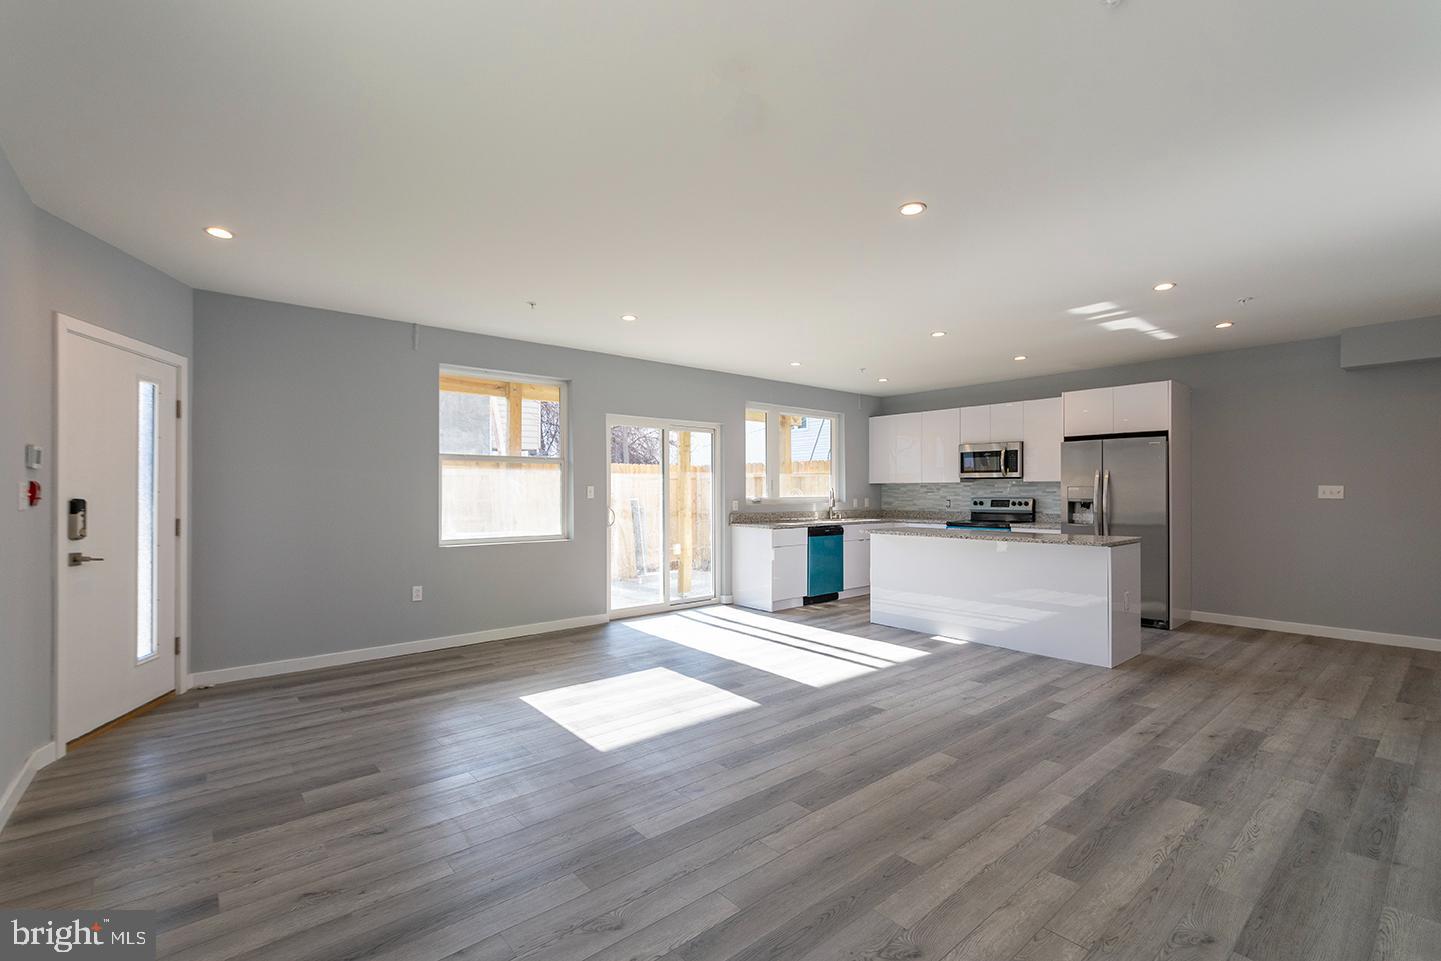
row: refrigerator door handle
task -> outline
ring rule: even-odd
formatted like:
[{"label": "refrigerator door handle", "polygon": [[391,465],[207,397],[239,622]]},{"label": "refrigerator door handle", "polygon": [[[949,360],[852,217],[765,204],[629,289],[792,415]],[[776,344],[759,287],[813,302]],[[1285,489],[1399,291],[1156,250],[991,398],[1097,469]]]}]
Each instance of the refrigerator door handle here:
[{"label": "refrigerator door handle", "polygon": [[1110,519],[1110,492],[1111,472],[1107,469],[1104,473],[1102,498],[1104,503],[1103,517],[1104,529],[1104,534],[1109,535],[1111,530]]},{"label": "refrigerator door handle", "polygon": [[1092,511],[1095,534],[1099,536],[1102,532],[1102,518],[1101,483],[1101,471],[1097,470],[1094,475],[1093,486]]}]

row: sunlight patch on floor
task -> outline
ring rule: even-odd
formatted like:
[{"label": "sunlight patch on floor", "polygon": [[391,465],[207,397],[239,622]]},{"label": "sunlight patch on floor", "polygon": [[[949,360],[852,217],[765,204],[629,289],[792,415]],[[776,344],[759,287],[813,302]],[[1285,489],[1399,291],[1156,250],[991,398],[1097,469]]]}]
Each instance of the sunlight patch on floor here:
[{"label": "sunlight patch on floor", "polygon": [[823,653],[799,644],[788,638],[783,642],[762,637],[739,625],[731,628],[711,622],[683,617],[679,613],[628,621],[627,626],[646,634],[813,687],[820,687],[870,673],[877,668],[861,662],[853,655]]},{"label": "sunlight patch on floor", "polygon": [[904,662],[927,656],[927,652],[893,643],[857,636],[737,608],[716,606],[700,609],[692,613],[744,625],[771,632],[789,639],[808,642],[821,652],[849,653],[882,662],[879,666]]},{"label": "sunlight patch on floor", "polygon": [[524,696],[520,699],[601,752],[607,751],[759,706],[756,702],[665,668],[655,668]]}]

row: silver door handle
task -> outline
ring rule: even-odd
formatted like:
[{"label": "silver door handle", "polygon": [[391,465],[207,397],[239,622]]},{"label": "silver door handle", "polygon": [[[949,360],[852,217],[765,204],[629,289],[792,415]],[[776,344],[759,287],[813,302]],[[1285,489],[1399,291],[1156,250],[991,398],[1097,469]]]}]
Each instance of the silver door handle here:
[{"label": "silver door handle", "polygon": [[1100,535],[1102,531],[1102,506],[1100,484],[1101,486],[1101,473],[1098,469],[1094,474],[1092,503],[1093,507],[1093,526],[1096,535]]},{"label": "silver door handle", "polygon": [[68,555],[68,566],[73,567],[77,567],[86,563],[103,561],[105,558],[87,556],[79,552],[70,552]]},{"label": "silver door handle", "polygon": [[615,520],[615,513],[613,508],[608,507],[607,509],[609,517],[608,518],[607,526],[610,527],[614,526]]},{"label": "silver door handle", "polygon": [[1103,516],[1104,529],[1104,533],[1109,535],[1111,530],[1110,519],[1110,488],[1111,472],[1107,469],[1104,476],[1103,487],[1104,513]]}]

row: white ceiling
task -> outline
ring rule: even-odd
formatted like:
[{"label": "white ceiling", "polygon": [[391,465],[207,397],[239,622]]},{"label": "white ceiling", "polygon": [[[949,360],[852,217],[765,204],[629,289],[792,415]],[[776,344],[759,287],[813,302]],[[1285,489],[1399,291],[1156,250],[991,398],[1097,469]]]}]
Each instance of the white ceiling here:
[{"label": "white ceiling", "polygon": [[[196,287],[873,393],[896,393],[1324,335],[1349,326],[1441,312],[1441,5],[1433,0],[1206,0],[1034,0],[753,2],[749,0],[483,3],[328,0],[177,0],[150,2],[0,0],[0,142],[38,205]],[[1178,336],[1165,342],[1134,330],[1106,331],[1066,309],[1107,300]],[[916,197],[931,205],[921,218],[900,218],[897,204]],[[200,232],[213,222],[233,228],[238,239],[218,243]],[[1168,295],[1150,289],[1166,278],[1180,285]]]}]

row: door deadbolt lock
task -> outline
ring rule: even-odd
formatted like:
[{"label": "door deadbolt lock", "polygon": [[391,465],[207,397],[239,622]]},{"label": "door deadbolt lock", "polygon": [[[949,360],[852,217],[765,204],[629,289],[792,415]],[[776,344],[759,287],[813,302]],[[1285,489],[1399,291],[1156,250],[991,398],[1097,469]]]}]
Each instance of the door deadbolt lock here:
[{"label": "door deadbolt lock", "polygon": [[87,535],[87,500],[80,498],[69,499],[67,526],[67,535],[69,540],[75,541],[84,539]]},{"label": "door deadbolt lock", "polygon": [[68,554],[68,566],[73,567],[77,567],[86,563],[103,561],[105,558],[87,556],[79,552],[72,552]]}]

